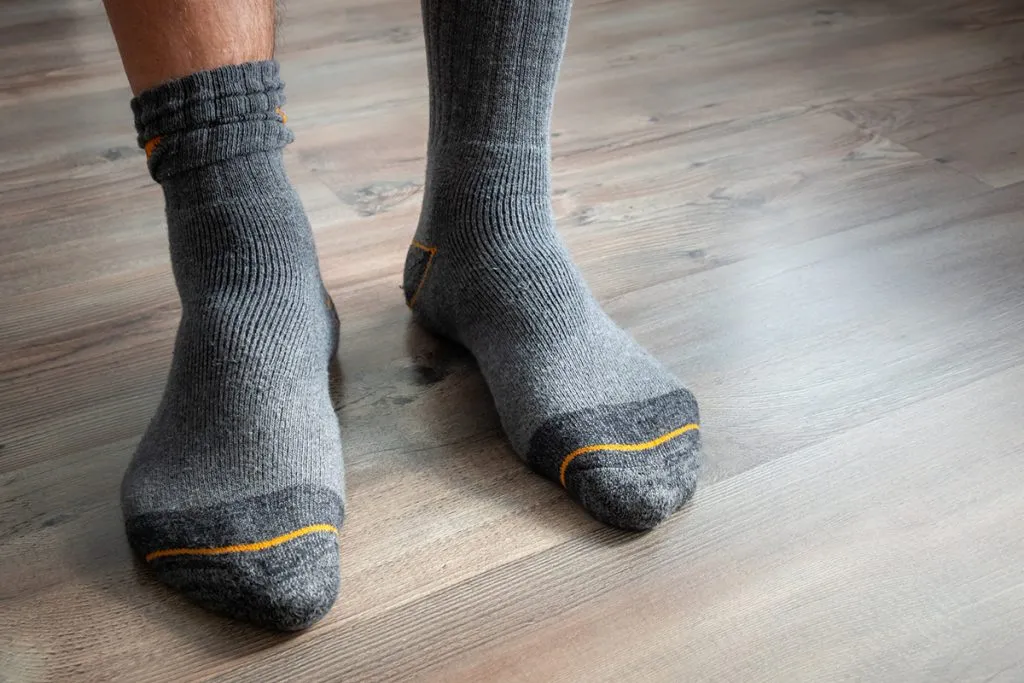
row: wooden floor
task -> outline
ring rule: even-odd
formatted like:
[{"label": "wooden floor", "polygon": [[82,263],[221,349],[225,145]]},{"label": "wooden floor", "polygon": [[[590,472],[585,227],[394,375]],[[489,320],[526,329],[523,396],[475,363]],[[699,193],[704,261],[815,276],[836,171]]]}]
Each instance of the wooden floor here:
[{"label": "wooden floor", "polygon": [[344,382],[338,389],[349,481],[349,518],[342,536],[344,593],[328,618],[309,632],[286,638],[208,615],[163,588],[131,560],[118,508],[119,479],[163,389],[178,312],[165,241],[161,197],[134,142],[126,85],[100,4],[91,0],[7,0],[0,16],[0,680],[684,681],[1023,681],[1024,663],[1024,7],[1010,0],[842,0],[580,0],[575,11],[554,120],[555,206],[564,237],[609,313],[689,382],[701,401],[706,462],[696,499],[663,527],[644,536],[615,532],[591,520],[555,486],[527,472],[504,443],[481,377],[465,357],[410,327],[398,283],[423,183],[426,95],[422,39],[415,0],[292,0],[280,48],[296,139],[287,160],[317,232],[326,281],[342,312]]}]

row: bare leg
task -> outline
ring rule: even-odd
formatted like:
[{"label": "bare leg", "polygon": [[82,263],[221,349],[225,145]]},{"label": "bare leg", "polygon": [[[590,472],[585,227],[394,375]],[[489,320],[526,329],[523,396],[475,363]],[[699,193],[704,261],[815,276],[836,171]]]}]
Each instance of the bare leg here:
[{"label": "bare leg", "polygon": [[156,0],[103,0],[114,33],[129,82],[134,95],[168,81],[221,66],[271,59],[274,51],[275,23],[275,0],[180,0],[171,2]]},{"label": "bare leg", "polygon": [[207,608],[276,629],[305,628],[323,616],[335,601],[339,585],[337,535],[344,513],[340,433],[330,400],[328,370],[337,342],[337,317],[321,283],[311,226],[283,168],[282,149],[291,139],[282,114],[283,88],[272,54],[274,43],[274,0],[105,0],[135,98],[131,101],[140,143],[147,151],[149,171],[164,189],[171,260],[182,305],[182,317],[163,399],[129,466],[122,485],[122,505],[130,544],[161,580]]}]

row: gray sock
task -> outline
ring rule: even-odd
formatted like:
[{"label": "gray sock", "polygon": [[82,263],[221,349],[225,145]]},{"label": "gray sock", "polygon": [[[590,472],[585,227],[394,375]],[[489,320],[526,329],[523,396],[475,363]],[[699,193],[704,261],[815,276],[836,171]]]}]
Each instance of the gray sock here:
[{"label": "gray sock", "polygon": [[183,310],[165,395],[124,477],[121,501],[131,544],[161,580],[207,608],[273,628],[289,630],[307,627],[325,614],[335,600],[339,582],[337,536],[344,515],[342,454],[338,423],[329,398],[328,367],[337,343],[337,317],[322,287],[312,232],[302,207],[284,172],[281,149],[292,139],[279,108],[284,98],[276,62],[259,62],[194,74],[144,92],[132,102],[140,143],[148,149],[150,171],[164,189],[171,258]]},{"label": "gray sock", "polygon": [[430,80],[430,128],[426,191],[419,225],[407,258],[404,289],[415,318],[424,326],[467,347],[479,363],[513,448],[537,471],[561,484],[599,520],[626,529],[650,529],[680,507],[694,492],[699,464],[698,408],[692,394],[605,315],[589,291],[555,232],[550,201],[549,130],[553,93],[569,20],[570,0],[422,0]]}]

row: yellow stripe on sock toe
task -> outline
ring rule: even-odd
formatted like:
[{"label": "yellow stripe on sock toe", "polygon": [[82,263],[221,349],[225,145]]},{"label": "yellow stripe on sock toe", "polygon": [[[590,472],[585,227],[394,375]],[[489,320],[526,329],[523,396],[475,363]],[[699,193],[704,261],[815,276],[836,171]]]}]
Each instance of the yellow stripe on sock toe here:
[{"label": "yellow stripe on sock toe", "polygon": [[655,448],[671,440],[688,432],[699,429],[699,425],[695,423],[690,423],[647,442],[632,444],[615,443],[611,444],[599,444],[582,447],[571,452],[564,458],[560,468],[560,483],[566,487],[566,472],[569,465],[578,456],[593,452],[602,451],[633,452],[648,450]]},{"label": "yellow stripe on sock toe", "polygon": [[303,536],[314,533],[323,532],[338,534],[338,529],[334,525],[326,524],[315,524],[300,528],[270,539],[251,543],[209,548],[179,548],[159,550],[148,553],[145,557],[145,562],[160,558],[189,555],[198,556],[203,556],[260,551],[274,547]]}]

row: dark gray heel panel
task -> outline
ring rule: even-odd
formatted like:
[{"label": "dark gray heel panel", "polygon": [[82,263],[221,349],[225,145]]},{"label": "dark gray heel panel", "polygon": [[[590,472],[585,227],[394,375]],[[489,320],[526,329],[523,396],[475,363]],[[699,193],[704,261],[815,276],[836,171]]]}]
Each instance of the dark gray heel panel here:
[{"label": "dark gray heel panel", "polygon": [[404,273],[403,287],[406,303],[410,308],[414,308],[417,299],[426,283],[426,279],[429,274],[430,265],[436,253],[436,249],[414,242],[408,249]]}]

